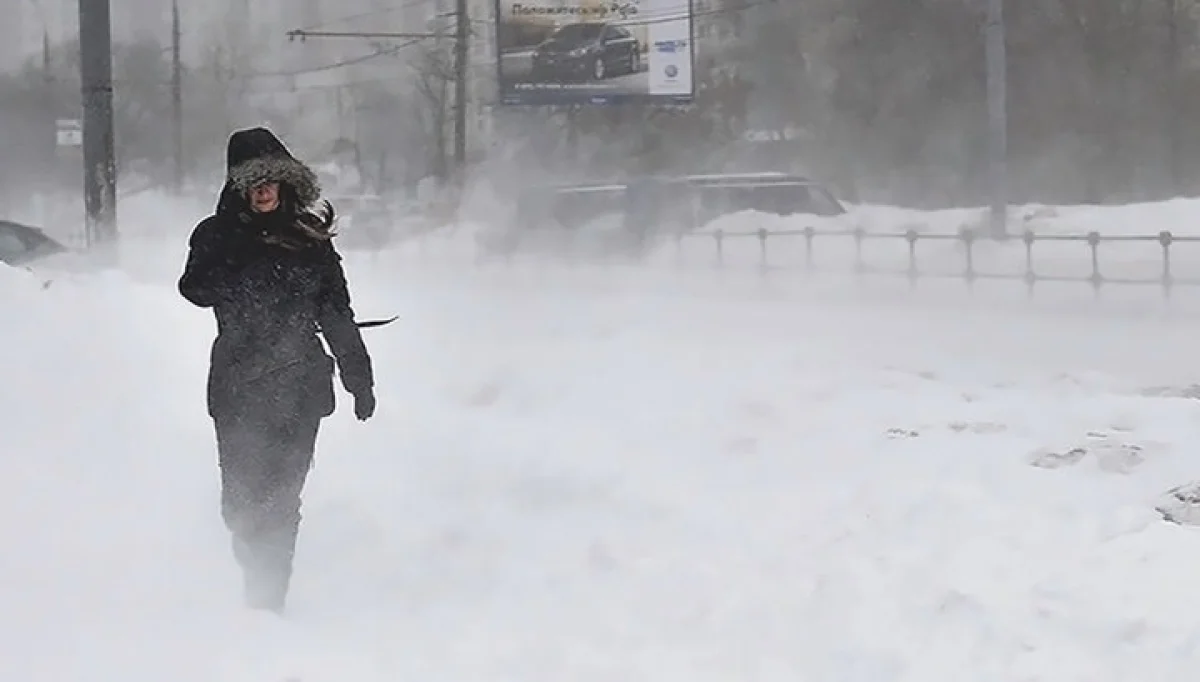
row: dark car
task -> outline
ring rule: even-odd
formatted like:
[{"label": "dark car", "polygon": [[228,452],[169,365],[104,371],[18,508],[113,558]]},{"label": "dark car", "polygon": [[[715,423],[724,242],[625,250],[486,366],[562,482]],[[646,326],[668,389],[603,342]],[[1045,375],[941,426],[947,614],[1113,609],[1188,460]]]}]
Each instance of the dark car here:
[{"label": "dark car", "polygon": [[562,26],[534,50],[532,67],[533,79],[540,81],[561,81],[571,79],[589,79],[599,81],[617,74],[633,74],[641,71],[641,44],[628,30],[618,25],[602,22],[585,22]]},{"label": "dark car", "polygon": [[687,180],[693,196],[693,217],[700,225],[729,214],[750,210],[782,216],[803,215],[830,217],[846,214],[847,210],[828,189],[808,178],[781,173],[756,173],[688,176]]},{"label": "dark car", "polygon": [[609,183],[526,187],[518,194],[513,215],[514,226],[526,229],[537,226],[575,229],[604,216],[634,213],[674,214],[697,227],[725,215],[750,210],[781,216],[804,215],[831,217],[846,214],[847,210],[824,185],[806,177],[778,172],[673,176],[628,179]]},{"label": "dark car", "polygon": [[578,234],[587,230],[591,246],[601,239],[610,250],[637,251],[659,240],[698,229],[720,217],[748,210],[786,217],[800,215],[830,218],[847,214],[847,208],[822,184],[806,177],[778,172],[673,176],[627,178],[616,182],[550,186],[534,185],[520,189],[508,221],[477,239],[485,254],[510,254],[531,247],[556,249],[578,242]]},{"label": "dark car", "polygon": [[66,247],[47,235],[40,229],[10,221],[0,220],[0,262],[12,266],[23,266],[39,259],[68,251]]}]

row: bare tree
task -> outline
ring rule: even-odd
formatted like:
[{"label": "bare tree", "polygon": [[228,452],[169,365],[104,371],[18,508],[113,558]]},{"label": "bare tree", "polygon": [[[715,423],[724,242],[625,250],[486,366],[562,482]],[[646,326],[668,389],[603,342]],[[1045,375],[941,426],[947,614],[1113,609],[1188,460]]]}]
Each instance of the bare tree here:
[{"label": "bare tree", "polygon": [[[51,48],[44,57],[30,62],[21,73],[0,79],[1,140],[0,157],[21,160],[19,177],[6,178],[4,183],[11,187],[42,182],[61,184],[73,183],[77,169],[56,151],[55,120],[78,118],[80,105],[79,53],[77,40]],[[140,166],[141,175],[152,176],[169,160],[169,62],[163,49],[152,39],[140,39],[131,43],[114,44],[114,128],[118,163],[127,171]]]},{"label": "bare tree", "polygon": [[[1008,3],[1010,180],[1015,201],[1088,202],[1124,201],[1168,196],[1195,183],[1200,170],[1196,137],[1182,124],[1200,112],[1200,75],[1187,56],[1196,49],[1195,0],[1164,0],[1154,2],[1067,0],[1045,0],[1033,3]],[[981,200],[985,169],[980,126],[984,120],[983,17],[978,4],[952,0],[896,0],[884,3],[861,0],[817,0],[794,4],[794,17],[780,16],[773,26],[788,26],[805,37],[804,54],[817,73],[817,101],[824,108],[821,138],[833,144],[827,158],[852,158],[855,172],[881,199],[963,203]]]},{"label": "bare tree", "polygon": [[140,166],[141,173],[145,178],[154,177],[171,159],[171,113],[169,93],[170,63],[164,47],[152,39],[142,39],[130,44],[117,46],[114,52],[115,104],[114,119],[118,159],[127,172]]},{"label": "bare tree", "polygon": [[448,43],[439,42],[428,46],[421,46],[416,57],[409,62],[414,78],[414,87],[422,102],[415,112],[425,133],[425,151],[429,166],[434,176],[443,180],[447,179],[449,170],[449,154],[454,102],[453,97],[455,78],[453,55]]}]

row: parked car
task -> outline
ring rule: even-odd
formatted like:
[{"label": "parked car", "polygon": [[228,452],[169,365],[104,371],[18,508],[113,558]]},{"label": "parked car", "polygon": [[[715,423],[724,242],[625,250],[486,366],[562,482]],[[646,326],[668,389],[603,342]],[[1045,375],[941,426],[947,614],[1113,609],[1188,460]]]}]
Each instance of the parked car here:
[{"label": "parked car", "polygon": [[70,251],[67,247],[47,235],[40,229],[7,220],[0,220],[0,262],[13,266],[23,266],[49,256]]},{"label": "parked car", "polygon": [[781,216],[805,215],[829,218],[845,215],[848,211],[826,187],[806,177],[776,172],[758,173],[644,177],[609,183],[526,187],[518,194],[507,224],[480,238],[481,246],[488,252],[509,252],[537,245],[537,249],[559,251],[582,240],[593,246],[597,241],[612,244],[614,249],[642,248],[657,239],[697,230],[723,216],[750,210]]},{"label": "parked car", "polygon": [[809,178],[781,173],[751,173],[747,174],[708,175],[689,176],[686,180],[691,190],[693,222],[702,225],[724,215],[750,210],[782,216],[807,215],[830,217],[844,215],[847,211],[830,190]]},{"label": "parked car", "polygon": [[661,204],[665,210],[653,212],[673,215],[684,229],[694,229],[725,215],[750,210],[782,216],[809,215],[828,217],[846,214],[846,209],[826,187],[809,178],[784,173],[764,172],[759,173],[698,175],[635,178],[622,182],[590,184],[527,187],[518,195],[513,216],[513,227],[532,228],[551,226],[573,229],[606,214],[623,214],[626,210],[632,188],[643,189],[639,201],[643,206]]},{"label": "parked car", "polygon": [[616,74],[634,74],[641,71],[642,46],[627,28],[604,22],[581,22],[562,26],[533,51],[532,75],[535,81],[558,81],[581,78],[601,81]]}]

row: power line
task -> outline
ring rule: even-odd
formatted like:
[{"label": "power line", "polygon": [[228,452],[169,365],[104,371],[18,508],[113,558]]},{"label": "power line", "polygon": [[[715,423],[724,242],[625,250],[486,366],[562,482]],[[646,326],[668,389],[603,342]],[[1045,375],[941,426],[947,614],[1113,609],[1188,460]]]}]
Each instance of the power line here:
[{"label": "power line", "polygon": [[[243,78],[272,77],[289,77],[346,67],[391,54],[426,39],[450,37],[444,34],[432,33],[395,32],[318,31],[306,29],[297,29],[288,32],[289,38],[337,38],[378,39],[405,38],[409,41],[397,47],[380,50],[370,55],[323,66],[287,73],[263,74],[247,74]],[[642,26],[681,21],[720,15],[731,15],[766,6],[776,4],[774,0],[760,0],[733,7],[723,7],[685,14],[681,16],[661,16],[675,10],[669,7],[655,12],[659,16],[638,20],[621,20],[617,23],[626,26]],[[438,0],[418,0],[396,7],[343,17],[344,20],[377,15],[423,4],[430,4]],[[497,25],[496,20],[482,19],[472,19],[466,17],[465,22],[493,26]],[[692,7],[691,2],[677,6],[679,11],[687,11]]]},{"label": "power line", "polygon": [[444,37],[440,34],[427,32],[342,32],[320,31],[294,30],[287,33],[290,39],[299,38],[302,42],[309,37],[318,38],[397,38],[422,39]]},{"label": "power line", "polygon": [[[391,56],[406,48],[413,46],[424,39],[442,37],[451,38],[451,34],[390,32],[332,32],[310,31],[299,29],[288,33],[297,37],[394,38],[409,38],[405,43],[377,50],[371,54],[310,68],[281,72],[266,72],[237,74],[228,80],[237,81],[264,78],[287,78],[339,69],[373,60],[383,56]],[[725,14],[733,14],[773,3],[767,0],[757,2],[737,7],[708,10],[693,13],[691,18],[697,18]],[[658,17],[639,21],[621,22],[625,25],[642,25],[684,20],[686,17],[671,18]],[[478,19],[469,22],[495,25],[494,20]],[[417,3],[409,3],[408,6],[431,3],[437,0],[421,0]],[[116,84],[129,84],[134,82],[119,79]],[[379,13],[375,12],[352,16],[364,16]],[[156,85],[168,85],[169,83],[156,83]],[[321,87],[339,87],[330,85]]]},{"label": "power line", "polygon": [[[395,47],[386,52],[378,52],[351,60],[324,65],[310,69],[284,73],[260,73],[236,74],[230,78],[226,78],[224,82],[237,81],[259,78],[282,78],[332,70],[393,54],[392,50],[397,51],[417,44],[419,40],[414,40]],[[262,90],[260,85],[258,92],[280,93],[294,91],[329,90],[341,88],[404,81],[403,77],[383,78],[358,80],[339,83],[328,83],[288,86],[272,89]],[[113,84],[117,87],[132,86],[138,85],[143,86],[170,87],[174,84],[170,81],[151,81],[147,80],[114,78]],[[698,43],[709,39],[704,37],[697,37]],[[473,64],[478,67],[482,64]]]},{"label": "power line", "polygon": [[232,80],[244,80],[258,78],[279,78],[294,77],[333,70],[359,64],[385,56],[392,56],[404,49],[418,43],[419,39],[414,39],[402,44],[385,48],[381,48],[370,54],[337,62],[309,68],[285,72],[240,74]]},{"label": "power line", "polygon": [[400,5],[384,9],[373,10],[340,17],[324,21],[299,29],[300,32],[310,32],[335,24],[353,21],[359,19],[379,17],[417,7],[436,3],[439,0],[411,0]]},{"label": "power line", "polygon": [[[370,54],[359,57],[310,68],[286,72],[267,72],[236,74],[224,79],[224,82],[239,81],[262,78],[284,78],[301,76],[308,74],[328,71],[363,63],[384,56],[391,56],[403,50],[416,44],[418,40],[412,40],[406,43],[382,49]],[[153,81],[129,79],[114,79],[114,86],[137,85],[170,86],[171,81]],[[339,87],[334,85],[320,87]]]}]

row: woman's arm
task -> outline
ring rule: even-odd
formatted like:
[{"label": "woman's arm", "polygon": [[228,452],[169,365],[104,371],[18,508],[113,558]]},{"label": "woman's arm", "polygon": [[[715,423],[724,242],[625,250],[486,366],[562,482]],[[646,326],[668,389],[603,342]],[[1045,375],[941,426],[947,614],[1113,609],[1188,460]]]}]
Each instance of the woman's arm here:
[{"label": "woman's arm", "polygon": [[217,221],[212,217],[198,224],[189,240],[189,251],[184,271],[178,283],[178,290],[185,299],[198,307],[207,308],[228,297],[231,288],[232,272],[222,265],[223,256],[220,241],[216,232],[218,228]]},{"label": "woman's arm", "polygon": [[207,308],[229,299],[236,293],[240,271],[258,255],[255,251],[257,247],[248,239],[235,239],[233,234],[222,234],[223,228],[218,219],[211,217],[197,225],[189,240],[189,251],[184,271],[178,283],[178,290],[185,299],[199,307]]},{"label": "woman's arm", "polygon": [[332,244],[327,244],[323,272],[323,283],[319,305],[319,325],[337,361],[343,385],[348,392],[357,397],[372,392],[374,385],[372,361],[355,321],[348,287],[340,257]]}]

